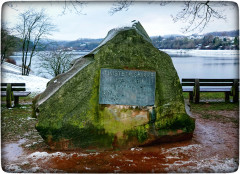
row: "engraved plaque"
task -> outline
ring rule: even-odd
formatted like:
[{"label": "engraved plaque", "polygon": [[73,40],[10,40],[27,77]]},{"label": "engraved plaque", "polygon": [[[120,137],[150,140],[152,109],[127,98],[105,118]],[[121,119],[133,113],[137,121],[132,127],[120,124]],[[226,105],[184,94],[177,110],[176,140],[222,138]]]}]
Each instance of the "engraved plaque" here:
[{"label": "engraved plaque", "polygon": [[100,83],[99,104],[108,104],[125,105],[148,106],[153,106],[155,102],[155,90],[156,72],[148,71],[143,71],[112,69],[101,69],[100,79]]}]

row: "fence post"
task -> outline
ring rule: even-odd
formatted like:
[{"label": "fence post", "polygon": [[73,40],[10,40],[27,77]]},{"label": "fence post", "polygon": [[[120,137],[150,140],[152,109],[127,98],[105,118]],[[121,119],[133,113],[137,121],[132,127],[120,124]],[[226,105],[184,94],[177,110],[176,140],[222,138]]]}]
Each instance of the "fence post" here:
[{"label": "fence post", "polygon": [[12,106],[12,87],[10,83],[7,84],[6,95],[6,104],[7,108],[13,107]]},{"label": "fence post", "polygon": [[238,90],[239,92],[238,87],[239,89],[238,84],[238,79],[234,79],[233,85],[232,88],[233,101],[234,103],[238,102],[239,98],[239,97]]},{"label": "fence post", "polygon": [[229,100],[230,92],[225,92],[225,102],[229,102]]},{"label": "fence post", "polygon": [[193,91],[190,91],[189,94],[189,101],[192,102],[193,102]]},{"label": "fence post", "polygon": [[14,96],[14,107],[18,106],[19,104],[19,96]]},{"label": "fence post", "polygon": [[199,80],[200,79],[195,79],[194,93],[194,101],[195,103],[199,103],[200,93]]}]

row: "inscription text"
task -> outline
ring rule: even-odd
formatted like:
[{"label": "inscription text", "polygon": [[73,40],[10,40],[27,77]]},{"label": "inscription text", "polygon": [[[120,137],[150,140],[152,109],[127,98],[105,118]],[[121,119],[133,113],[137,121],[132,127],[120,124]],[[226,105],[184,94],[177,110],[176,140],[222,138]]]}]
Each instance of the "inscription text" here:
[{"label": "inscription text", "polygon": [[100,87],[99,104],[116,104],[127,105],[146,106],[150,106],[154,105],[155,99],[155,89],[156,73],[151,71],[143,71],[111,69],[101,69],[100,82]]}]

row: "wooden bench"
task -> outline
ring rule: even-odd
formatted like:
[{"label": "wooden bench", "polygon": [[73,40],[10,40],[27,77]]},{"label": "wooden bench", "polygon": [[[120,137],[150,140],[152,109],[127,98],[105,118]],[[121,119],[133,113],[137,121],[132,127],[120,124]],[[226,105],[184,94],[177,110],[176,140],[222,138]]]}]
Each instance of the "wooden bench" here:
[{"label": "wooden bench", "polygon": [[28,96],[31,92],[26,92],[25,83],[1,83],[1,95],[2,97],[6,97],[6,105],[8,108],[12,107],[12,100],[14,100],[14,106],[20,105],[19,104],[19,97],[24,97]]},{"label": "wooden bench", "polygon": [[239,89],[239,79],[187,79],[183,78],[182,81],[183,92],[189,92],[189,101],[194,101],[195,103],[199,103],[200,97],[200,92],[224,92],[225,94],[225,102],[229,102],[229,97],[230,95],[233,96],[233,102],[238,102],[239,98],[239,93],[238,95]]}]

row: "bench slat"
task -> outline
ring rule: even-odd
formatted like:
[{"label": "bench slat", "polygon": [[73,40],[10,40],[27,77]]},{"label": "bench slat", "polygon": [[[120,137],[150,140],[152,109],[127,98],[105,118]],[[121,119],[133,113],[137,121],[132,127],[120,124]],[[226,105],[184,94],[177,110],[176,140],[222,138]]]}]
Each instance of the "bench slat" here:
[{"label": "bench slat", "polygon": [[184,82],[186,83],[182,83],[182,86],[194,86],[195,84],[196,83],[192,83],[188,82],[189,83]]},{"label": "bench slat", "polygon": [[[200,88],[200,92],[231,92],[231,88]],[[193,88],[183,88],[183,92],[193,92]]]},{"label": "bench slat", "polygon": [[[31,92],[13,92],[13,95],[16,96],[20,97],[24,97],[28,96]],[[1,91],[1,96],[4,97],[6,96],[6,91]]]},{"label": "bench slat", "polygon": [[[199,103],[200,96],[200,92],[224,92],[225,94],[225,102],[229,102],[229,96],[232,95],[233,97],[233,102],[238,102],[239,100],[238,96],[239,86],[239,79],[192,79],[184,78],[186,79],[182,79],[182,84],[183,88],[182,89],[183,92],[189,92],[189,101],[193,101],[193,98],[195,103]],[[188,86],[188,88],[185,87]],[[228,87],[228,88],[225,87],[229,86]],[[194,88],[189,88],[192,87]]]},{"label": "bench slat", "polygon": [[232,83],[207,83],[201,82],[200,81],[199,86],[231,86],[234,84]]},{"label": "bench slat", "polygon": [[233,84],[234,79],[199,79],[200,82],[232,82]]},{"label": "bench slat", "polygon": [[[232,82],[235,80],[233,79],[199,79],[199,82]],[[189,78],[185,78],[181,80],[183,81],[181,82],[195,82],[195,79],[189,79],[191,78],[187,79]],[[235,79],[238,80],[239,82],[239,79]]]},{"label": "bench slat", "polygon": [[2,97],[6,97],[6,104],[7,108],[13,107],[12,106],[12,100],[14,96],[14,106],[18,106],[19,104],[19,97],[26,97],[32,92],[26,92],[25,83],[1,83],[1,95]]},{"label": "bench slat", "polygon": [[[233,86],[233,83],[208,83],[200,82],[199,85],[202,86]],[[189,83],[191,82],[185,83],[187,82],[183,83],[182,82],[182,86],[195,86],[195,83]]]},{"label": "bench slat", "polygon": [[[231,92],[231,88],[200,88],[200,92]],[[185,92],[193,92],[193,88],[183,88],[182,91]]]},{"label": "bench slat", "polygon": [[[12,86],[25,86],[25,83],[11,83]],[[7,86],[8,83],[1,83],[1,86]]]},{"label": "bench slat", "polygon": [[195,82],[195,79],[191,79],[186,78],[182,79],[182,82]]},{"label": "bench slat", "polygon": [[231,92],[231,88],[200,88],[200,92]]},{"label": "bench slat", "polygon": [[193,90],[193,88],[183,88],[183,90],[182,88],[183,92],[192,92]]},{"label": "bench slat", "polygon": [[[15,91],[26,91],[26,88],[13,88],[10,90]],[[7,88],[1,88],[1,91],[6,91]]]}]

